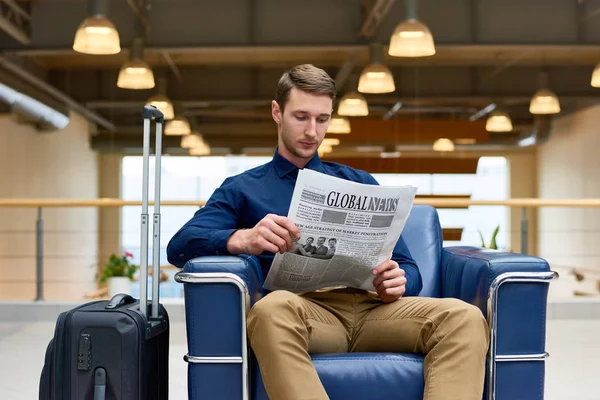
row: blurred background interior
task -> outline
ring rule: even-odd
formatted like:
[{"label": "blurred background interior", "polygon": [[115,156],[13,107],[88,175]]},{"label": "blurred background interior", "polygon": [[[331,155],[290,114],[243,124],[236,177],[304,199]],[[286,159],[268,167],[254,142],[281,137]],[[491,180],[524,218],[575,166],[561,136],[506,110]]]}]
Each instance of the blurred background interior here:
[{"label": "blurred background interior", "polygon": [[[278,78],[288,67],[309,62],[327,70],[336,79],[339,95],[327,140],[319,152],[324,160],[342,162],[371,172],[382,184],[415,184],[419,189],[417,201],[438,204],[446,244],[480,245],[545,257],[564,278],[552,288],[551,297],[598,296],[600,221],[599,204],[591,201],[577,205],[568,200],[550,207],[539,203],[478,205],[472,201],[518,199],[592,199],[600,197],[597,125],[600,121],[600,24],[600,1],[594,0],[326,0],[285,1],[259,0],[184,1],[146,0],[1,0],[0,14],[0,235],[0,298],[4,300],[80,300],[97,294],[99,276],[110,255],[131,252],[134,264],[139,256],[139,206],[118,204],[46,204],[45,199],[104,199],[141,200],[141,107],[147,103],[160,107],[167,117],[163,153],[163,200],[200,202],[196,205],[164,206],[162,246],[226,177],[270,160],[276,143],[276,129],[269,112]],[[170,278],[163,283],[165,297],[181,297],[181,287]],[[160,261],[166,274],[174,274],[163,253]]]},{"label": "blurred background interior", "polygon": [[0,0],[0,293],[2,321],[47,320],[50,328],[56,315],[36,305],[77,303],[107,296],[106,282],[99,282],[112,253],[134,265],[139,262],[139,223],[141,192],[142,106],[154,103],[168,118],[163,140],[162,183],[162,219],[161,293],[166,302],[182,304],[182,287],[172,279],[177,270],[167,262],[164,250],[170,238],[227,177],[266,162],[273,156],[277,136],[270,109],[278,79],[287,68],[308,62],[325,69],[336,81],[339,95],[326,143],[318,150],[322,158],[369,171],[384,185],[418,185],[417,201],[438,206],[446,245],[471,245],[542,256],[562,277],[551,285],[548,317],[555,319],[600,319],[600,157],[600,0],[133,0]]}]

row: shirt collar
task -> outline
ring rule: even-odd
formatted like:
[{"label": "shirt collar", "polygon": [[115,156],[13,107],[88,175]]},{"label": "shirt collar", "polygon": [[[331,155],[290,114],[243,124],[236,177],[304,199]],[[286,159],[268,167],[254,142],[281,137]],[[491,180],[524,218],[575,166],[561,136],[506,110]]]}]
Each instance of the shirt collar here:
[{"label": "shirt collar", "polygon": [[[292,163],[286,159],[278,152],[278,148],[276,148],[273,158],[273,162],[274,168],[280,179],[291,173],[295,172],[294,176],[297,176],[297,171],[300,169]],[[323,172],[322,163],[317,152],[304,168],[314,170],[319,172]]]}]

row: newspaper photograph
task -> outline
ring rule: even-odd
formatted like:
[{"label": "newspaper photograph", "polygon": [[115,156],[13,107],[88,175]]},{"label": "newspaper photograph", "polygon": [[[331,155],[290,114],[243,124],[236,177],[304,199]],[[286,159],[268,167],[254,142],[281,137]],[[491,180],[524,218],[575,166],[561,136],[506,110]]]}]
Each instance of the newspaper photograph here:
[{"label": "newspaper photograph", "polygon": [[293,292],[306,292],[334,286],[345,286],[374,291],[372,269],[392,256],[392,252],[409,216],[417,190],[415,186],[380,186],[353,182],[303,168],[299,172],[292,198],[288,216],[300,229],[301,239],[294,238],[294,247],[283,254],[277,252],[263,286],[268,290],[287,290]]}]

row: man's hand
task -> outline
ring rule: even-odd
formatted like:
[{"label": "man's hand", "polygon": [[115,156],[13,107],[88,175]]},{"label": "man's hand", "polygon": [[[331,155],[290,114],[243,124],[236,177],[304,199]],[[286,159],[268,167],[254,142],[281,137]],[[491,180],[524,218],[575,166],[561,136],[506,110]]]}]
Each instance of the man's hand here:
[{"label": "man's hand", "polygon": [[389,303],[397,300],[404,294],[406,289],[405,286],[407,282],[404,270],[400,269],[398,263],[392,260],[387,260],[373,269],[373,274],[376,275],[373,282],[374,287],[384,303]]},{"label": "man's hand", "polygon": [[258,255],[265,251],[277,252],[284,253],[293,248],[293,243],[292,236],[300,239],[300,232],[297,227],[289,218],[272,214],[268,214],[252,228],[240,230],[231,235],[227,243],[227,250],[232,254],[243,254]]}]

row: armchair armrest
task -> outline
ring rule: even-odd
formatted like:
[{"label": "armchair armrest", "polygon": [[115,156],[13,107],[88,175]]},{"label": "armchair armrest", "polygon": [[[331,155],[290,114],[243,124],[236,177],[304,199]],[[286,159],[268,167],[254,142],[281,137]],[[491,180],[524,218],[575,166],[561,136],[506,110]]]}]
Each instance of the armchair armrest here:
[{"label": "armchair armrest", "polygon": [[544,366],[543,362],[547,356],[545,349],[546,315],[548,283],[559,275],[551,271],[547,261],[538,257],[483,249],[474,247],[446,247],[442,253],[442,296],[458,298],[480,308],[487,318],[490,329],[490,348],[488,362],[487,390],[489,398],[495,393],[495,399],[543,398]]},{"label": "armchair armrest", "polygon": [[251,306],[263,296],[262,286],[263,282],[262,270],[256,257],[244,256],[208,256],[195,258],[185,263],[183,271],[176,273],[175,280],[184,284],[184,291],[188,353],[184,358],[189,363],[188,374],[189,399],[204,398],[230,398],[249,399],[249,352],[246,336],[246,316]]},{"label": "armchair armrest", "polygon": [[185,264],[183,270],[184,273],[200,274],[212,273],[210,274],[233,274],[242,280],[247,287],[248,293],[252,305],[264,295],[264,291],[262,287],[264,280],[262,269],[257,257],[246,255],[240,255],[238,256],[205,256],[192,259]]}]

